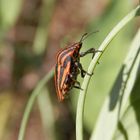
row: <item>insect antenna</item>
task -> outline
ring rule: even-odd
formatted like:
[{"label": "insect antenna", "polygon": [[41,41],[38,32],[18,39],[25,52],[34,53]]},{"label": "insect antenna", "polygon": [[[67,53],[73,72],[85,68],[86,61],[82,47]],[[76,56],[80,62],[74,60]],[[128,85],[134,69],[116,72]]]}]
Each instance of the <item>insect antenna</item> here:
[{"label": "insect antenna", "polygon": [[81,38],[79,42],[80,43],[81,43],[88,37],[94,33],[100,32],[98,31],[100,30],[95,30],[97,31],[94,31],[90,33],[84,33]]},{"label": "insect antenna", "polygon": [[80,44],[84,39],[84,37],[87,37],[88,33],[84,33],[81,38],[79,42]]}]

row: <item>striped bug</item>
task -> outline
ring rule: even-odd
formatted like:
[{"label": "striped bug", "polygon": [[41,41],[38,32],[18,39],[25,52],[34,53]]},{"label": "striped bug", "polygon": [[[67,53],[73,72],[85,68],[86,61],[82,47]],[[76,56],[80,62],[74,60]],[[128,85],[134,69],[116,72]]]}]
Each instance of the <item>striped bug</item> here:
[{"label": "striped bug", "polygon": [[81,89],[80,84],[81,83],[77,81],[77,77],[79,73],[81,73],[81,77],[84,77],[86,73],[87,74],[90,76],[93,75],[86,72],[83,68],[80,62],[80,57],[82,57],[90,53],[94,54],[93,55],[92,58],[93,58],[96,52],[102,52],[98,50],[96,50],[93,48],[91,48],[85,52],[80,53],[80,48],[81,50],[83,40],[84,40],[91,34],[84,33],[79,42],[69,45],[65,48],[59,51],[57,55],[57,61],[55,69],[55,86],[57,94],[58,99],[59,101],[63,101],[68,93],[72,88],[76,88]]}]

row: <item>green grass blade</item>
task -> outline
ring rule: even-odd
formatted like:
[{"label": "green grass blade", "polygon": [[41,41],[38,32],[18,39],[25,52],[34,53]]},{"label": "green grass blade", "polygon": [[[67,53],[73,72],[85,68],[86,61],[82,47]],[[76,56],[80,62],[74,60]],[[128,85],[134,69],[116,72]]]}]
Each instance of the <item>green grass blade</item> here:
[{"label": "green grass blade", "polygon": [[[83,90],[80,91],[80,93],[78,101],[76,117],[76,139],[79,140],[83,140],[83,119],[84,109],[85,99],[87,91],[87,88],[90,80],[90,76],[86,75],[83,82],[82,87]],[[99,48],[99,50],[102,50],[104,52],[107,48],[109,44],[112,40],[118,33],[122,28],[126,26],[126,24],[134,18],[137,14],[140,8],[139,6],[137,7],[133,10],[117,24],[114,28],[108,35]],[[88,69],[88,73],[92,73],[94,70],[100,58],[103,53],[100,53],[96,54],[94,58],[91,62]]]},{"label": "green grass blade", "polygon": [[126,109],[126,106],[130,96],[130,94],[134,86],[134,84],[136,80],[138,70],[140,62],[140,45],[139,41],[140,35],[140,30],[139,30],[132,44],[128,54],[126,60],[125,60],[121,70],[112,90],[110,96],[106,97],[108,98],[106,99],[102,109],[98,120],[95,129],[94,133],[92,133],[91,140],[103,140],[101,139],[108,140],[112,140],[114,134],[116,129],[117,129],[117,126],[119,118],[123,115]]},{"label": "green grass blade", "polygon": [[57,138],[56,139],[55,128],[55,117],[53,109],[53,106],[51,102],[50,97],[51,95],[46,87],[44,87],[41,92],[41,94],[37,97],[38,101],[38,102],[40,113],[41,118],[44,132],[44,135],[46,139],[49,138],[51,139],[49,140],[56,140]]},{"label": "green grass blade", "polygon": [[53,71],[49,71],[51,72],[48,74],[40,81],[39,82],[37,86],[32,93],[30,97],[24,112],[20,128],[18,138],[18,140],[24,140],[25,134],[25,132],[29,118],[30,114],[34,104],[37,97],[41,92],[48,80],[52,77],[53,73]]},{"label": "green grass blade", "polygon": [[52,0],[42,0],[42,4],[41,11],[39,19],[39,24],[36,31],[35,36],[35,38],[33,44],[33,49],[35,53],[36,54],[38,55],[44,52],[48,39],[48,34],[49,26],[52,14],[54,7],[54,2],[56,1]]},{"label": "green grass blade", "polygon": [[[127,100],[126,102],[126,97],[129,95],[127,95],[123,97],[125,100],[123,100],[122,100],[121,113],[118,124],[117,132],[116,130],[113,140],[127,140],[125,139],[134,140],[139,140],[140,138],[139,131],[140,133],[140,107],[139,109],[140,103],[140,52],[137,53],[139,53],[134,65],[133,70],[132,68],[131,73],[128,79],[130,80],[127,82],[131,84],[127,84],[128,86],[128,93],[127,92],[123,94],[129,94],[129,89],[131,90],[134,82],[133,83],[136,73],[137,75],[137,79],[135,83],[132,91],[131,92],[131,94]],[[139,36],[137,40],[137,45],[138,43],[140,47],[139,37],[140,39],[140,33]],[[122,102],[124,101],[124,103]]]}]

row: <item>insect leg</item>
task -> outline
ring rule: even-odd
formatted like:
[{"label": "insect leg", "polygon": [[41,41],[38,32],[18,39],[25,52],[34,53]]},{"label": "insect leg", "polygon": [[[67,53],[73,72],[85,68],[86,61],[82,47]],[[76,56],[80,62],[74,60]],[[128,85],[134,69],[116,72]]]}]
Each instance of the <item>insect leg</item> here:
[{"label": "insect leg", "polygon": [[81,87],[80,82],[75,80],[74,80],[77,85],[74,85],[74,89],[75,88],[83,90]]},{"label": "insect leg", "polygon": [[85,52],[81,52],[80,55],[80,57],[82,57],[90,53],[93,53],[92,59],[94,57],[95,53],[99,52],[103,52],[99,50],[96,50],[95,48],[91,48]]},{"label": "insect leg", "polygon": [[73,87],[78,89],[83,90],[81,87],[77,86],[74,85]]},{"label": "insect leg", "polygon": [[75,80],[72,80],[80,87],[81,87],[80,84],[80,82]]},{"label": "insect leg", "polygon": [[86,74],[90,76],[94,75],[92,74],[94,73],[90,74],[84,70],[81,64],[82,63],[76,62],[76,64],[79,68],[81,71],[81,76],[83,79]]},{"label": "insect leg", "polygon": [[73,86],[73,87],[79,89],[83,90],[81,87],[80,82],[74,79],[73,80],[73,75],[71,74],[70,76],[72,81],[76,84],[78,84]]}]

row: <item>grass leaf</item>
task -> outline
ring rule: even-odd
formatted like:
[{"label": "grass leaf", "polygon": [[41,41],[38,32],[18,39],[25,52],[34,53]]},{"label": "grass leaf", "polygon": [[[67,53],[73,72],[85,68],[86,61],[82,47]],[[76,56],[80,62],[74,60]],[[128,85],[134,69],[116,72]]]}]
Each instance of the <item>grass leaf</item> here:
[{"label": "grass leaf", "polygon": [[106,99],[100,114],[97,124],[95,128],[94,134],[92,134],[91,140],[103,140],[101,139],[108,140],[112,140],[114,134],[118,124],[118,122],[120,118],[124,113],[126,110],[127,103],[130,96],[132,90],[134,86],[138,72],[140,60],[140,52],[139,54],[140,49],[140,45],[139,41],[140,35],[140,30],[139,30],[131,46],[130,50],[124,63],[121,69],[117,79],[112,90],[110,95]]},{"label": "grass leaf", "polygon": [[[133,10],[118,23],[112,30],[105,39],[99,48],[99,50],[104,51],[101,53],[97,53],[94,58],[91,62],[88,69],[88,73],[92,73],[94,70],[99,60],[103,53],[107,48],[110,43],[113,39],[119,32],[122,28],[126,26],[126,24],[130,22],[136,15],[138,10],[139,10],[140,6],[137,7]],[[88,84],[89,86],[90,76],[86,75],[83,82],[82,87],[83,90],[80,91],[80,93],[78,101],[76,117],[76,139],[79,140],[83,140],[83,119],[84,109],[85,101],[87,90]]]},{"label": "grass leaf", "polygon": [[25,134],[26,129],[30,114],[32,110],[32,109],[37,97],[41,92],[45,86],[48,80],[52,77],[53,73],[53,71],[49,71],[51,72],[49,73],[41,80],[40,80],[38,84],[32,93],[27,103],[23,116],[21,124],[19,131],[18,140],[24,140]]}]

